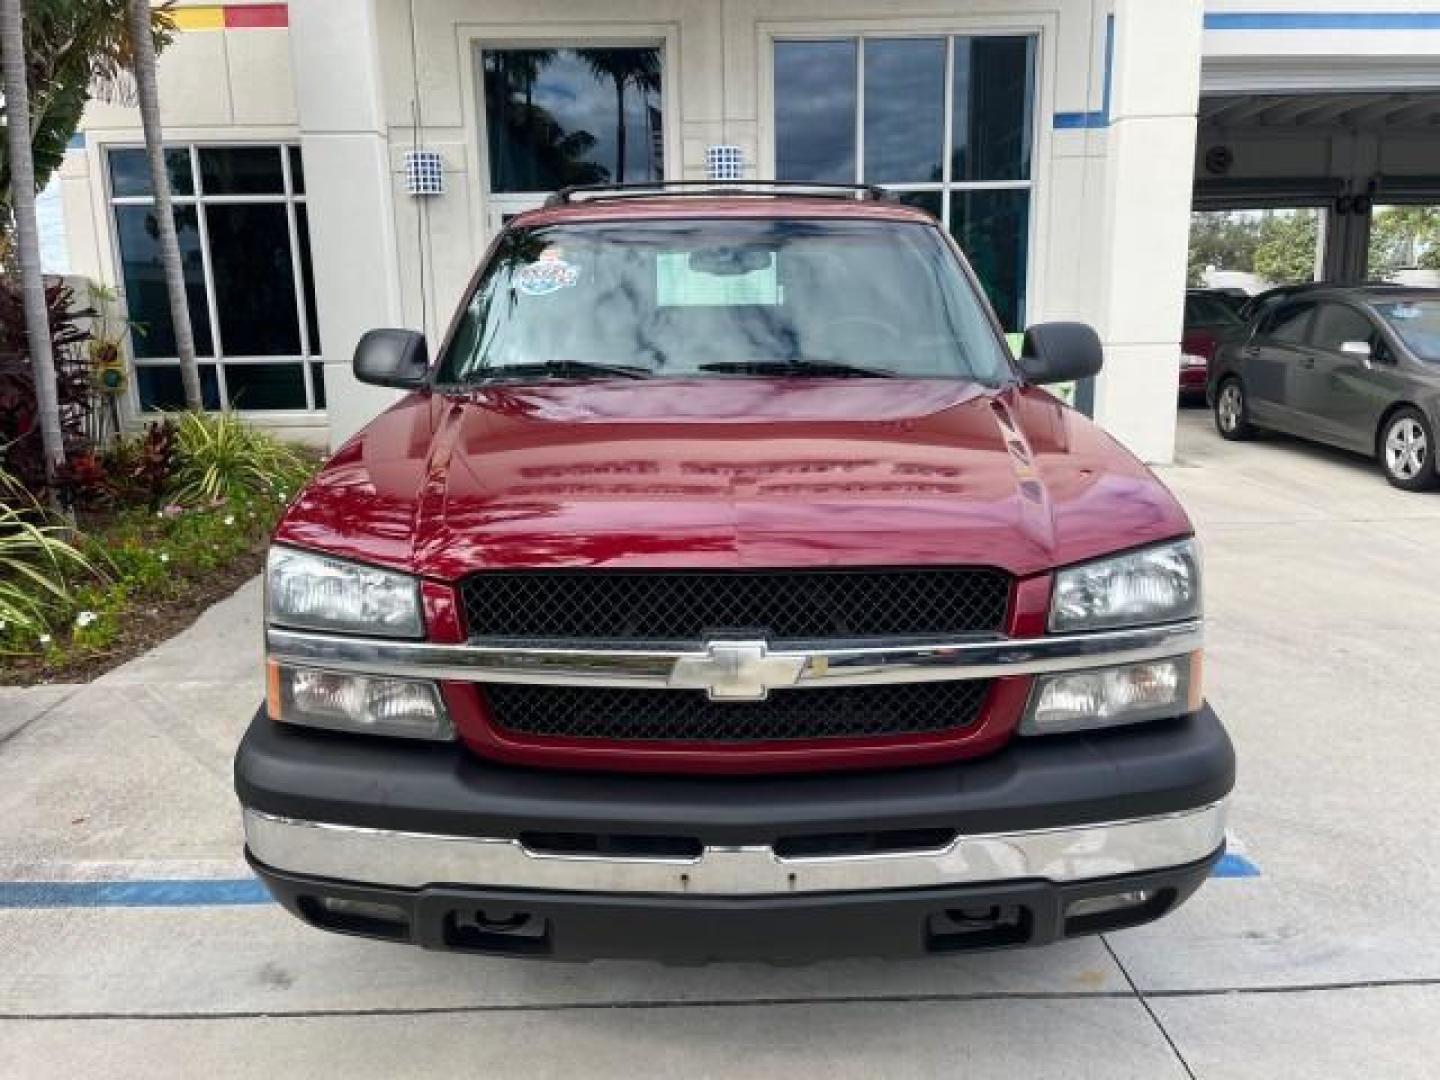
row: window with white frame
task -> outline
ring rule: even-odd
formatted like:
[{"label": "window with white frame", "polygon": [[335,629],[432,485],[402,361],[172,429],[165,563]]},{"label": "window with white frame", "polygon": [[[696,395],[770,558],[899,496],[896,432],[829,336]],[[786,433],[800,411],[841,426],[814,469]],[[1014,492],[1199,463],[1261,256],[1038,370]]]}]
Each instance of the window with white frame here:
[{"label": "window with white frame", "polygon": [[868,36],[778,41],[774,45],[775,172],[778,180],[879,184],[939,217],[966,252],[1008,332],[1023,329],[1031,194],[1036,49],[1034,36],[944,35],[912,37]]},{"label": "window with white frame", "polygon": [[[166,156],[205,407],[253,411],[319,410],[326,406],[314,301],[303,169],[299,146],[270,144],[166,146]],[[184,400],[158,239],[158,227],[147,159],[143,148],[110,147],[106,156],[119,274],[128,313],[135,326],[131,336],[136,402],[143,412],[183,407]]]},{"label": "window with white frame", "polygon": [[601,47],[578,45],[567,48],[485,48],[479,52],[489,165],[489,193],[495,195],[548,192],[568,185],[657,181],[663,179],[662,49],[657,46]]}]

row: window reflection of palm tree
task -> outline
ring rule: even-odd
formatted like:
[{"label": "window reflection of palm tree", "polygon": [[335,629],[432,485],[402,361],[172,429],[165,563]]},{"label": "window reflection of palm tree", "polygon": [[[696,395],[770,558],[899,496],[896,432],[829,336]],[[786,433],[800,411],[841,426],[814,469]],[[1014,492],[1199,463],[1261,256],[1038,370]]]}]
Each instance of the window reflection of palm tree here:
[{"label": "window reflection of palm tree", "polygon": [[634,86],[642,95],[659,92],[661,71],[658,49],[626,48],[575,49],[575,55],[584,62],[596,78],[609,80],[614,85],[617,111],[616,117],[617,143],[614,181],[621,184],[625,181],[625,167],[627,135],[625,108],[625,91],[628,86]]},{"label": "window reflection of palm tree", "polygon": [[491,100],[507,103],[498,117],[505,131],[491,131],[491,151],[496,162],[518,156],[522,159],[500,167],[507,176],[514,169],[512,180],[526,190],[537,190],[554,185],[602,183],[609,177],[603,166],[584,160],[598,140],[585,130],[567,131],[544,107],[533,103],[533,91],[541,70],[557,56],[557,50],[518,50],[495,53],[487,64],[485,93]]},{"label": "window reflection of palm tree", "polygon": [[557,49],[527,49],[511,51],[505,54],[509,81],[513,83],[518,81],[523,85],[524,101],[527,114],[533,106],[533,91],[540,72],[554,60],[558,53]]}]

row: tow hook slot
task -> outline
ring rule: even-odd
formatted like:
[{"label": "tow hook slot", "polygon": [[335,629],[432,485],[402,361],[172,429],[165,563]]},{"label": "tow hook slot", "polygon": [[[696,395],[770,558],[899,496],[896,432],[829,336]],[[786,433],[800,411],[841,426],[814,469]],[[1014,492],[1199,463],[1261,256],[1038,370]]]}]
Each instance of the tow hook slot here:
[{"label": "tow hook slot", "polygon": [[1032,915],[1028,909],[1017,905],[993,905],[979,908],[947,909],[929,915],[926,927],[926,946],[929,951],[941,952],[1024,944],[1031,936]]},{"label": "tow hook slot", "polygon": [[538,915],[515,908],[486,908],[450,911],[444,919],[444,935],[446,944],[452,948],[470,951],[526,955],[537,955],[551,952],[552,945],[549,921]]}]

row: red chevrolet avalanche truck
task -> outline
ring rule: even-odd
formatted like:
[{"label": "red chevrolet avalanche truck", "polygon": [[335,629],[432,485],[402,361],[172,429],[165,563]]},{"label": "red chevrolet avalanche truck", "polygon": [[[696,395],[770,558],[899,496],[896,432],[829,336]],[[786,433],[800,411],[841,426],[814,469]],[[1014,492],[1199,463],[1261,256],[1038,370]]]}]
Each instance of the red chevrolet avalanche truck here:
[{"label": "red chevrolet avalanche truck", "polygon": [[1040,386],[1095,374],[1102,360],[1097,336],[1081,324],[1037,324],[1014,359],[963,255],[933,217],[872,190],[750,185],[716,192],[669,185],[656,189],[570,190],[510,222],[487,255],[433,361],[420,334],[374,330],[357,347],[356,377],[410,392],[342,447],[289,509],[274,535],[266,582],[267,699],[238,750],[235,773],[251,865],[290,912],[322,929],[446,949],[527,957],[799,960],[832,954],[912,955],[1031,944],[1144,923],[1173,910],[1199,886],[1221,854],[1235,759],[1227,735],[1201,696],[1201,570],[1190,522],[1164,485],[1107,435]]}]

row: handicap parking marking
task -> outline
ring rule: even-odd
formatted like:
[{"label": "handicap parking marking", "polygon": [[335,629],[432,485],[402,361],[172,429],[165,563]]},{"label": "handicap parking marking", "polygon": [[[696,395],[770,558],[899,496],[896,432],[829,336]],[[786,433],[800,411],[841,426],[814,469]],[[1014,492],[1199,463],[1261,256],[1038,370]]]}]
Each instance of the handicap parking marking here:
[{"label": "handicap parking marking", "polygon": [[1212,869],[1211,878],[1248,878],[1260,876],[1260,868],[1242,854],[1227,851]]},{"label": "handicap parking marking", "polygon": [[1226,852],[1213,868],[1210,877],[1215,878],[1252,878],[1261,876],[1261,871],[1258,865],[1247,857],[1245,842],[1231,830],[1226,829]]},{"label": "handicap parking marking", "polygon": [[192,879],[101,881],[0,881],[0,909],[154,907],[227,906],[268,904],[273,902],[269,893],[256,877],[228,879]]}]

